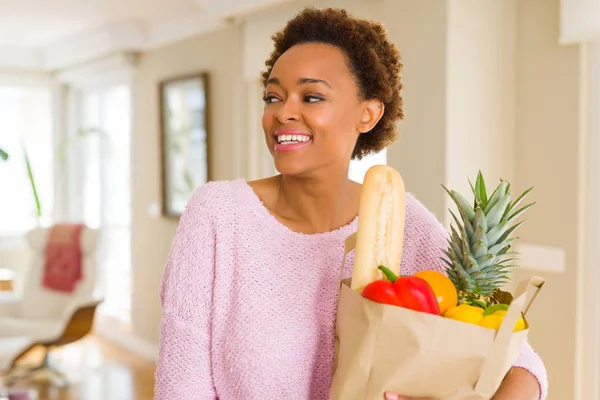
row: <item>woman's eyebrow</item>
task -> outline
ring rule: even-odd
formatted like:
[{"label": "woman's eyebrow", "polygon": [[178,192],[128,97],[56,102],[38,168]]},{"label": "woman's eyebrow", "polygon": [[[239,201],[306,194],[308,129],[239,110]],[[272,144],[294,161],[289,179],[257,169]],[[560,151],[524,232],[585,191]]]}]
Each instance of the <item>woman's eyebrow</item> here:
[{"label": "woman's eyebrow", "polygon": [[326,81],[322,79],[312,78],[301,78],[298,80],[298,84],[300,85],[305,84],[309,84],[320,83],[325,85],[329,87],[330,88],[332,88],[332,86]]},{"label": "woman's eyebrow", "polygon": [[[315,78],[300,78],[297,82],[298,85],[309,84],[320,83],[325,85],[330,88],[332,88],[332,87],[326,80]],[[274,78],[269,78],[266,83],[267,85],[270,84],[275,84],[281,86],[281,84],[279,78],[273,77]]]}]

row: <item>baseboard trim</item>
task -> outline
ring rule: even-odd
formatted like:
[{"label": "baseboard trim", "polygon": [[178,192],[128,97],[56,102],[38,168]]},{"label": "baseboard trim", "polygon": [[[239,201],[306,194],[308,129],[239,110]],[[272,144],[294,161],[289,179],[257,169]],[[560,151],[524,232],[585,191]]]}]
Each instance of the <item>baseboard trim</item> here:
[{"label": "baseboard trim", "polygon": [[111,342],[146,359],[156,362],[158,358],[158,346],[141,338],[134,333],[129,326],[124,326],[112,321],[107,318],[100,318],[95,325],[95,330],[98,335]]}]

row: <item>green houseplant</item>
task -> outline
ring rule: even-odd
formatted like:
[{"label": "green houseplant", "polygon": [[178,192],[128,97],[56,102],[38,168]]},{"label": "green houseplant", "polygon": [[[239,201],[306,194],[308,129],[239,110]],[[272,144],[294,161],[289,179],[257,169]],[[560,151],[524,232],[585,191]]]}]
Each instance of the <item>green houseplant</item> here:
[{"label": "green houseplant", "polygon": [[[68,140],[65,140],[60,146],[58,150],[58,157],[61,162],[66,162],[68,154],[72,146],[78,141],[83,140],[93,135],[98,135],[102,138],[105,133],[104,131],[98,128],[90,128],[86,129],[80,129],[74,137]],[[36,208],[36,216],[39,225],[42,214],[41,205],[33,172],[29,158],[24,144],[22,144],[22,148],[27,170],[28,177]],[[0,161],[7,161],[9,158],[9,153],[2,148],[0,148]]]},{"label": "green houseplant", "polygon": [[[36,214],[38,221],[41,217],[41,206],[33,173],[31,166],[31,164],[24,145],[23,146],[23,152],[27,169],[28,177],[32,191],[36,207]],[[9,157],[9,155],[4,149],[0,148],[0,160],[7,161]]]}]

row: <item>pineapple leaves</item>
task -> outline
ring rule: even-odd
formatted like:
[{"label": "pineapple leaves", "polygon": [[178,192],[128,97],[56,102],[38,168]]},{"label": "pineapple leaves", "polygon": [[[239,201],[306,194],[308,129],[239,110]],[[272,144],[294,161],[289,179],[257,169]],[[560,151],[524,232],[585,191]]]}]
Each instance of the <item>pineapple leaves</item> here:
[{"label": "pineapple leaves", "polygon": [[503,197],[509,195],[509,193],[508,186],[509,186],[508,182],[504,181],[500,183],[500,184],[494,191],[488,202],[487,206],[484,209],[485,214],[488,214],[490,212],[491,208],[495,206],[498,201]]},{"label": "pineapple leaves", "polygon": [[461,214],[463,214],[468,220],[472,220],[475,214],[472,208],[464,197],[457,192],[448,190],[443,184],[442,186],[445,190],[450,196],[456,204]]},{"label": "pineapple leaves", "polygon": [[485,184],[481,171],[479,171],[477,177],[475,187],[475,194],[476,204],[481,206],[484,210],[488,202]]},{"label": "pineapple leaves", "polygon": [[490,247],[489,250],[490,254],[501,255],[502,255],[510,249],[510,247],[508,244],[515,240],[515,238],[510,238],[502,242],[496,244]]},{"label": "pineapple leaves", "polygon": [[452,262],[447,259],[443,257],[440,257],[440,259],[443,263],[444,262],[446,270],[449,271],[451,271],[453,267],[453,266]]},{"label": "pineapple leaves", "polygon": [[492,245],[504,242],[508,237],[512,233],[521,225],[526,221],[522,221],[516,224],[511,227],[509,227],[508,221],[504,221],[492,229],[487,233],[488,243],[492,244]]},{"label": "pineapple leaves", "polygon": [[486,255],[488,250],[487,247],[483,241],[484,240],[478,240],[473,246],[473,254],[475,258],[476,258],[478,263],[480,262],[479,259],[485,255]]},{"label": "pineapple leaves", "polygon": [[[511,246],[509,245],[507,245],[503,247],[495,254],[499,255],[503,255],[507,254],[508,250],[510,250]],[[501,246],[505,244],[506,243],[500,243],[496,246]]]},{"label": "pineapple leaves", "polygon": [[449,212],[452,216],[463,237],[472,237],[474,233],[473,228],[469,220],[467,219],[463,219],[464,225],[460,222],[459,221],[455,214],[451,211]]},{"label": "pineapple leaves", "polygon": [[474,232],[471,239],[471,246],[475,246],[479,243],[483,244],[485,247],[487,252],[488,243],[487,236],[486,234],[481,227],[478,227]]},{"label": "pineapple leaves", "polygon": [[513,257],[515,258],[511,258],[503,259],[503,260],[498,262],[497,264],[500,265],[505,264],[509,262],[518,261],[522,260],[521,259],[517,257]]},{"label": "pineapple leaves", "polygon": [[521,214],[526,210],[535,204],[537,203],[533,202],[529,204],[516,211],[506,218],[507,221],[511,221],[513,219],[517,217]]},{"label": "pineapple leaves", "polygon": [[485,233],[489,232],[488,231],[488,223],[482,208],[478,207],[477,208],[475,212],[474,225],[475,226],[473,226],[476,232],[479,228]]},{"label": "pineapple leaves", "polygon": [[522,221],[514,225],[505,232],[500,237],[497,241],[502,242],[507,239],[510,234],[512,233],[526,221]]},{"label": "pineapple leaves", "polygon": [[473,204],[473,208],[476,208],[477,206],[477,201],[476,190],[472,183],[470,179],[468,179],[469,184],[471,189],[474,196]]},{"label": "pineapple leaves", "polygon": [[491,209],[487,215],[487,219],[488,227],[491,229],[495,227],[499,224],[501,220],[504,215],[510,200],[509,196],[505,194],[501,197]]},{"label": "pineapple leaves", "polygon": [[471,220],[465,219],[464,222],[464,226],[465,230],[469,237],[471,237],[474,235],[475,231],[473,226],[470,221]]},{"label": "pineapple leaves", "polygon": [[448,275],[464,300],[469,303],[480,300],[487,303],[491,302],[512,301],[512,297],[508,298],[500,289],[509,279],[512,270],[518,267],[519,254],[511,250],[511,244],[516,238],[511,235],[526,221],[516,222],[517,218],[523,215],[535,202],[522,206],[518,206],[531,191],[531,187],[512,201],[510,194],[510,183],[501,179],[489,198],[482,173],[479,171],[474,185],[469,179],[469,184],[474,197],[471,203],[460,194],[441,185],[450,196],[458,208],[460,215],[450,210],[452,219],[450,236],[447,241],[448,246],[443,252],[446,257],[441,257]]},{"label": "pineapple leaves", "polygon": [[496,258],[494,255],[488,254],[484,254],[478,257],[477,256],[477,261],[481,269],[482,270],[483,270],[496,262]]},{"label": "pineapple leaves", "polygon": [[[456,261],[461,263],[461,265],[463,261],[462,254],[462,248],[460,240],[457,235],[457,237],[450,245],[449,249],[444,251],[448,256],[450,260],[452,260],[456,257]],[[450,256],[447,252],[451,252],[454,257]]]},{"label": "pineapple leaves", "polygon": [[507,214],[514,208],[532,191],[533,187],[533,186],[523,192],[517,199],[512,202],[511,202],[506,211],[506,215]]}]

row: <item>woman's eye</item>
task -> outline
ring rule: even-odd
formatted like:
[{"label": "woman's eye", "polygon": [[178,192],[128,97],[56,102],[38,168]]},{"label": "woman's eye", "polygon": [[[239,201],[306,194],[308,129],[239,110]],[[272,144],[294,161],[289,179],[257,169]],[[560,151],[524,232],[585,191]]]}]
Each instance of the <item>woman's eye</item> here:
[{"label": "woman's eye", "polygon": [[322,97],[309,95],[310,96],[305,96],[304,100],[309,103],[314,103],[322,101],[323,99]]},{"label": "woman's eye", "polygon": [[278,101],[280,100],[276,97],[272,95],[268,95],[263,97],[263,101],[268,104],[273,103]]},{"label": "woman's eye", "polygon": [[[267,95],[263,97],[263,101],[267,104],[273,104],[271,103],[281,102],[282,100],[277,97],[273,95]],[[315,103],[319,102],[323,100],[323,98],[319,96],[308,95],[304,97],[304,101],[308,103]]]}]

